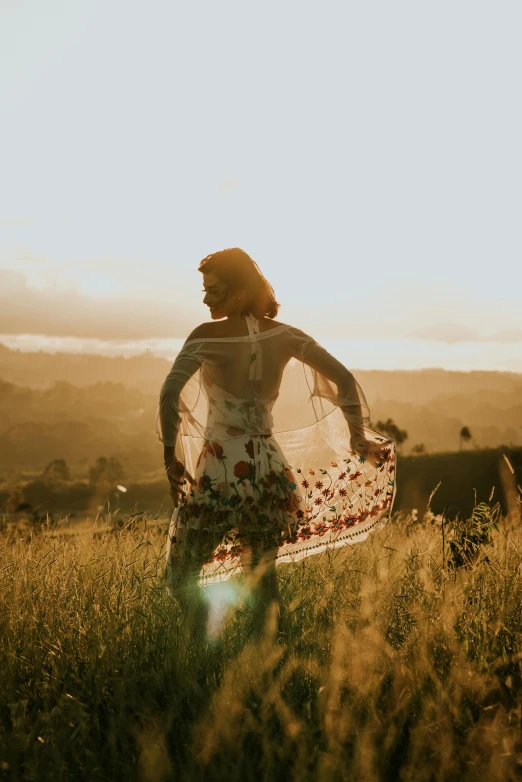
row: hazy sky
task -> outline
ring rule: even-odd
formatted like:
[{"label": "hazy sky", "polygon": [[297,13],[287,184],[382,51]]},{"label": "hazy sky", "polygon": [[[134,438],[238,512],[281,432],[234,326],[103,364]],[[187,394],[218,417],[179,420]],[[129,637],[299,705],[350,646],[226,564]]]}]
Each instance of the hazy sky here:
[{"label": "hazy sky", "polygon": [[283,305],[279,317],[326,339],[436,338],[447,342],[501,339],[520,351],[522,340],[520,306],[522,279],[522,105],[520,101],[522,4],[517,1],[357,2],[147,0],[0,0],[0,335],[25,333],[130,339],[180,337],[208,315],[201,302],[200,257],[226,246],[242,246],[257,260]]}]

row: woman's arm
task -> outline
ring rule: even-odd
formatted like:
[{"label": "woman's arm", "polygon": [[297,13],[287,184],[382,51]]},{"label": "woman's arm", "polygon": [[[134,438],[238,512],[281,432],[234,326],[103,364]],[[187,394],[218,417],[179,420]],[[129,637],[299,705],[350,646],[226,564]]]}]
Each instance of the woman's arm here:
[{"label": "woman's arm", "polygon": [[160,392],[157,436],[164,446],[164,461],[167,474],[171,487],[171,495],[176,507],[178,503],[179,495],[184,493],[180,488],[185,470],[184,465],[176,459],[175,452],[180,420],[180,400],[182,389],[199,368],[202,362],[201,355],[201,343],[188,344],[188,340],[176,358],[172,367],[163,384]]},{"label": "woman's arm", "polygon": [[337,398],[334,400],[343,412],[349,426],[351,437],[364,435],[364,418],[356,382],[354,376],[345,366],[314,340],[308,336],[299,346],[297,358],[301,359],[306,364],[334,383],[337,388]]},{"label": "woman's arm", "polygon": [[[311,337],[297,329],[292,329],[292,355],[309,366],[321,376],[325,387],[321,388],[321,377],[317,378],[319,385],[314,388],[315,393],[329,399],[340,408],[348,424],[352,446],[357,452],[368,455],[368,451],[375,451],[374,444],[367,440],[364,426],[369,420],[369,411],[364,396],[351,372],[339,361]],[[337,394],[324,382],[324,378],[334,383],[337,389]],[[382,445],[376,446],[377,451],[382,449]]]},{"label": "woman's arm", "polygon": [[159,418],[158,439],[163,443],[166,454],[174,454],[178,432],[180,417],[179,412],[181,392],[186,384],[199,368],[202,362],[200,355],[200,345],[185,345],[176,358],[161,388],[159,402]]},{"label": "woman's arm", "polygon": [[209,329],[215,324],[203,323],[194,329],[186,340],[163,384],[160,394],[159,424],[157,432],[158,438],[164,443],[164,455],[165,461],[175,458],[175,447],[179,422],[179,399],[184,386],[202,364],[202,342],[194,344],[192,340],[200,340],[209,335]]}]

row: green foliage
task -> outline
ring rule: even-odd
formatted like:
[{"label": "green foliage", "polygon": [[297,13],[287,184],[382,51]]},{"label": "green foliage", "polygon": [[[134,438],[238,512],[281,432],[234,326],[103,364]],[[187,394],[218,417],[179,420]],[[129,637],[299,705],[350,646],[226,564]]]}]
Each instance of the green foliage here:
[{"label": "green foliage", "polygon": [[59,458],[51,461],[45,468],[43,472],[43,479],[51,482],[62,481],[70,481],[71,477],[69,468],[65,459]]},{"label": "green foliage", "polygon": [[95,488],[101,484],[107,484],[108,488],[113,488],[122,481],[124,474],[123,468],[119,460],[114,457],[99,457],[94,464],[89,470],[89,483],[92,488]]},{"label": "green foliage", "polygon": [[457,519],[449,524],[453,536],[449,543],[448,568],[455,569],[474,564],[487,546],[492,544],[493,536],[493,531],[498,529],[498,521],[500,514],[500,507],[497,503],[492,509],[489,504],[483,502],[475,507],[470,518],[465,520]]},{"label": "green foliage", "polygon": [[5,497],[4,504],[7,513],[15,513],[21,505],[23,505],[25,501],[24,487],[18,483],[11,487],[4,493]]},{"label": "green foliage", "polygon": [[472,439],[472,435],[470,430],[468,426],[463,426],[459,434],[459,447],[462,449],[464,443],[469,443]]},{"label": "green foliage", "polygon": [[400,429],[390,417],[385,421],[378,420],[374,428],[378,431],[388,435],[394,439],[398,446],[402,445],[408,437],[407,431]]},{"label": "green foliage", "polygon": [[77,512],[80,510],[84,511],[88,507],[92,492],[89,486],[83,482],[68,482],[52,483],[40,479],[26,484],[24,488],[24,495],[26,500],[33,508],[41,513]]}]

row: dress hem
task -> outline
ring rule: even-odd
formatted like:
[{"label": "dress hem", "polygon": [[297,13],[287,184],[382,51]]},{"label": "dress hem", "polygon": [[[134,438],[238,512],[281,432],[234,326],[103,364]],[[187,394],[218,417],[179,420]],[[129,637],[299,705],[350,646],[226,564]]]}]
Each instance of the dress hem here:
[{"label": "dress hem", "polygon": [[[371,532],[385,526],[392,513],[378,519],[356,525],[357,529],[353,528],[331,536],[327,540],[312,544],[308,546],[301,543],[295,544],[288,544],[282,547],[281,554],[276,557],[275,566],[290,563],[295,563],[314,555],[337,549],[350,544],[364,542]],[[242,573],[243,569],[240,564],[232,568],[207,576],[200,576],[198,582],[200,586],[205,586],[223,582],[234,576]]]}]

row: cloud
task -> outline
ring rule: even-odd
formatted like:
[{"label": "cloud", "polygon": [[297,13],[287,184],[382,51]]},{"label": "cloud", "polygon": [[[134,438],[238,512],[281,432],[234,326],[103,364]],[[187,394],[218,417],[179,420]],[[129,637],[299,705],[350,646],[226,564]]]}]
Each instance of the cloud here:
[{"label": "cloud", "polygon": [[19,248],[15,256],[16,262],[42,265],[47,266],[51,265],[48,259],[41,256],[38,256],[29,249],[23,248]]},{"label": "cloud", "polygon": [[0,228],[15,228],[18,226],[27,226],[34,222],[27,217],[7,217],[9,218],[0,219]]},{"label": "cloud", "polygon": [[475,330],[468,327],[449,323],[440,323],[429,325],[409,332],[406,336],[416,339],[433,340],[448,343],[479,341],[483,339]]},{"label": "cloud", "polygon": [[508,330],[504,330],[496,333],[491,337],[491,341],[506,342],[522,342],[522,329],[512,329]]},{"label": "cloud", "polygon": [[218,188],[218,192],[221,194],[225,194],[232,191],[237,189],[239,187],[239,183],[235,180],[231,178],[226,178],[219,183]]},{"label": "cloud", "polygon": [[166,303],[148,299],[126,299],[105,297],[101,300],[82,294],[75,290],[62,290],[50,286],[37,290],[30,287],[22,273],[10,270],[0,270],[0,334],[34,334],[52,336],[87,337],[102,339],[136,339],[185,337],[193,320],[189,311],[173,304],[171,308]]},{"label": "cloud", "polygon": [[28,218],[18,217],[13,218],[0,219],[0,227],[6,227],[19,226],[23,225],[26,226],[31,224],[32,220]]},{"label": "cloud", "polygon": [[451,323],[438,323],[415,329],[404,336],[415,339],[430,340],[454,344],[460,342],[488,342],[511,343],[522,342],[522,329],[509,329],[496,332],[490,335],[480,335],[477,331],[466,326],[458,325]]}]

